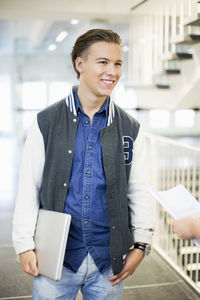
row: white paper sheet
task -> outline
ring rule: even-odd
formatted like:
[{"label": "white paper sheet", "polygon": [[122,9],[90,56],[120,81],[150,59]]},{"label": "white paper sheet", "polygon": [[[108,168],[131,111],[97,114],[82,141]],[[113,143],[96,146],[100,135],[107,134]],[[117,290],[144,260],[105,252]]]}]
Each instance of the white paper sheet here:
[{"label": "white paper sheet", "polygon": [[[150,188],[149,191],[156,199],[165,209],[174,219],[179,219],[188,216],[195,216],[200,217],[200,204],[193,196],[183,185],[180,184],[168,190],[164,191],[158,191],[153,187]],[[196,239],[192,239],[199,248],[200,246],[200,241]]]}]

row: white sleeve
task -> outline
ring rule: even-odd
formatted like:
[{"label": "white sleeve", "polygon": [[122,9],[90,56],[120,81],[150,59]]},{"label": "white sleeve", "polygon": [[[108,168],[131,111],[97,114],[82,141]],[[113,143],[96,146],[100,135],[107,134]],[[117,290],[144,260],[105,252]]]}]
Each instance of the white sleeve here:
[{"label": "white sleeve", "polygon": [[45,158],[44,144],[42,135],[38,126],[37,117],[36,117],[30,130],[27,136],[23,151],[22,159],[19,176],[18,190],[17,195],[13,219],[13,230],[12,235],[13,243],[15,250],[17,254],[33,249],[35,247],[33,239],[39,206],[39,191],[41,186],[42,176]]},{"label": "white sleeve", "polygon": [[132,161],[130,177],[128,187],[128,191],[129,207],[131,214],[131,222],[132,230],[134,238],[134,242],[141,242],[150,244],[151,243],[153,227],[153,205],[150,196],[148,192],[149,184],[149,161],[146,138],[144,134],[140,128],[137,138],[134,143],[133,156],[133,161]]}]

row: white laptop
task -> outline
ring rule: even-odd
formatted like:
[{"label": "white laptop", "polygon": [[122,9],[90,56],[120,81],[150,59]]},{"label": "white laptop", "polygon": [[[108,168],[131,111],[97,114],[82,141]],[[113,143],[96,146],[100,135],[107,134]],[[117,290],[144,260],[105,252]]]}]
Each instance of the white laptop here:
[{"label": "white laptop", "polygon": [[40,275],[44,275],[54,280],[59,280],[61,277],[62,270],[67,240],[71,220],[71,216],[68,214],[52,211],[40,209],[38,214],[38,218],[36,228],[34,240],[35,240],[35,249],[38,259],[38,271]]}]

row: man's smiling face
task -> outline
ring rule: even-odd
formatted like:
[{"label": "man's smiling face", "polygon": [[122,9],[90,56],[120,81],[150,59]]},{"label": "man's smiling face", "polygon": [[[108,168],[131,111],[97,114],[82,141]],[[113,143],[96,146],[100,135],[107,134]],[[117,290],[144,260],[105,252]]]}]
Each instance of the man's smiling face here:
[{"label": "man's smiling face", "polygon": [[96,42],[90,46],[87,53],[81,58],[79,58],[79,63],[77,64],[79,68],[80,76],[80,84],[84,84],[85,88],[96,97],[105,97],[109,96],[119,80],[121,76],[122,70],[122,55],[120,45],[115,43],[101,42]]}]

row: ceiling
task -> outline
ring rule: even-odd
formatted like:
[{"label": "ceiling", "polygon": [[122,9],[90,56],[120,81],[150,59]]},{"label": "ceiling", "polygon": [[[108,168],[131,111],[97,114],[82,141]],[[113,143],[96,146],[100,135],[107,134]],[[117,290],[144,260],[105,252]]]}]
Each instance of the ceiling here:
[{"label": "ceiling", "polygon": [[[92,28],[110,28],[115,31],[119,33],[122,38],[124,44],[128,44],[129,25],[124,20],[123,24],[99,21],[100,20],[92,21],[79,21],[79,24],[75,25],[70,24],[70,20],[65,21],[61,21],[31,20],[0,20],[0,55],[24,54],[43,53],[48,52],[48,46],[55,42],[57,45],[56,53],[67,52],[70,48],[70,52],[75,40],[79,35]],[[56,43],[56,38],[61,31],[68,31],[68,36],[60,43]]]},{"label": "ceiling", "polygon": [[[123,44],[128,44],[129,30],[128,32],[131,7],[143,1],[135,0],[122,1],[120,0],[59,0],[27,0],[0,0],[0,55],[24,54],[39,53],[47,53],[49,44],[55,43],[56,36],[65,29],[69,34],[62,43],[57,44],[56,53],[65,53],[70,52],[75,39],[82,33],[92,28],[110,28],[118,32],[122,38]],[[80,24],[73,25],[69,22],[73,19],[78,19]]]},{"label": "ceiling", "polygon": [[[0,0],[0,73],[13,71],[12,58],[14,58],[14,78],[35,78],[39,75],[34,73],[34,66],[38,73],[38,66],[40,66],[39,73],[43,67],[43,70],[48,71],[48,76],[55,73],[55,68],[57,72],[55,76],[59,74],[65,78],[66,74],[61,72],[63,62],[62,58],[67,56],[69,62],[65,67],[70,74],[71,67],[70,54],[75,40],[79,35],[92,28],[109,28],[119,33],[122,39],[123,45],[128,45],[129,37],[129,22],[132,14],[143,13],[150,13],[155,6],[150,7],[151,2],[162,4],[164,5],[165,0],[148,0],[144,2],[143,0],[48,0]],[[146,98],[144,94],[144,90],[142,90],[142,100],[145,105],[149,104],[153,107],[164,104],[159,99],[163,100],[163,94],[160,98],[157,89],[151,98],[148,92]],[[64,30],[68,32],[67,37],[60,43],[55,42],[57,35]],[[53,43],[57,44],[57,49],[53,52],[55,56],[50,55],[48,48]],[[125,62],[124,67],[126,78],[128,73],[128,51],[125,55]],[[69,22],[73,19],[79,19],[79,24],[73,25]],[[139,4],[142,4],[135,10],[131,9]],[[51,67],[49,61],[53,61]],[[26,70],[22,70],[24,64]],[[40,75],[44,77],[44,72]],[[156,103],[156,95],[158,99]]]}]

